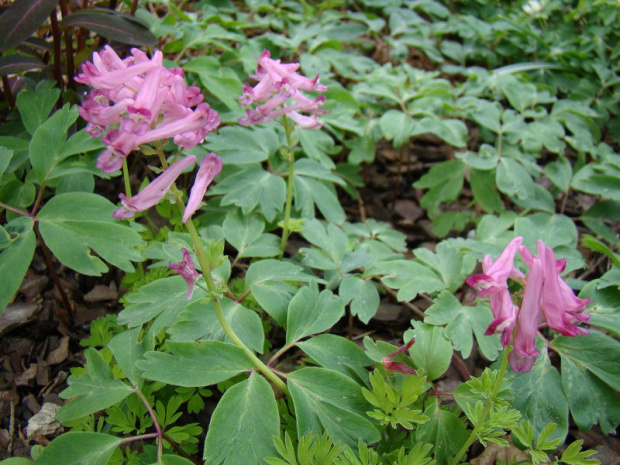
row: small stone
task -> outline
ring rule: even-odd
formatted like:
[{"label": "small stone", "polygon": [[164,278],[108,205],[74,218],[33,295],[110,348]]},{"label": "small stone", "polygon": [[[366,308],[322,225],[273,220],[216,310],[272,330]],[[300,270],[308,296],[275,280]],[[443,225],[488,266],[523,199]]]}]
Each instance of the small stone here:
[{"label": "small stone", "polygon": [[62,423],[56,419],[56,415],[62,406],[49,402],[43,404],[41,410],[29,420],[26,429],[26,436],[29,438],[33,438],[39,435],[47,436],[48,435],[56,435],[60,433],[62,429]]}]

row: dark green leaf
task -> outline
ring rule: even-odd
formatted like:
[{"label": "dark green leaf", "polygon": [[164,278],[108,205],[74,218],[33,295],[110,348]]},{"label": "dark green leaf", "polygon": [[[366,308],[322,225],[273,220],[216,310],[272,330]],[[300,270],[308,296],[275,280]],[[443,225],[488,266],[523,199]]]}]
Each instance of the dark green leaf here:
[{"label": "dark green leaf", "polygon": [[416,340],[409,352],[416,368],[423,369],[429,380],[433,380],[445,373],[449,366],[452,358],[453,351],[451,342],[445,338],[443,328],[424,323],[420,321],[412,321],[413,329],[406,332],[404,337],[409,339],[413,336]]},{"label": "dark green leaf", "polygon": [[34,56],[17,54],[13,55],[0,56],[0,76],[6,76],[14,74],[18,74],[29,70],[45,68],[47,66],[40,59]]},{"label": "dark green leaf", "polygon": [[83,27],[100,35],[108,39],[127,44],[141,46],[149,46],[156,45],[158,41],[156,37],[141,23],[136,20],[130,19],[125,15],[113,10],[94,8],[93,9],[81,10],[73,13],[63,19],[62,24],[63,27]]},{"label": "dark green leaf", "polygon": [[458,415],[449,410],[439,407],[437,402],[430,402],[424,413],[430,420],[416,427],[416,442],[434,444],[434,455],[438,463],[446,463],[458,452],[465,442],[468,436],[468,432],[463,420],[458,418]]},{"label": "dark green leaf", "polygon": [[14,48],[30,36],[46,21],[49,16],[51,11],[56,7],[58,0],[20,0],[10,4],[8,8],[0,17],[0,51]]}]

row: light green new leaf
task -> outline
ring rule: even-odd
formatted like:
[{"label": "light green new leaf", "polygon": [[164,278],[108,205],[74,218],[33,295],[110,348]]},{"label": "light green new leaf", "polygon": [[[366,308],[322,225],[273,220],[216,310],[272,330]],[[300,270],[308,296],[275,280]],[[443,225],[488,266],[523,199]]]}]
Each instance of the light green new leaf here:
[{"label": "light green new leaf", "polygon": [[487,328],[493,320],[493,316],[488,305],[483,304],[476,306],[463,306],[450,291],[442,291],[434,300],[434,304],[426,310],[425,322],[434,325],[445,325],[445,336],[453,342],[455,349],[460,351],[463,358],[468,358],[471,353],[474,334],[484,356],[490,360],[495,360],[501,347],[499,335],[485,336],[484,334]]},{"label": "light green new leaf", "polygon": [[367,324],[371,318],[375,315],[379,307],[380,299],[378,291],[373,283],[356,276],[349,276],[342,280],[339,289],[339,296],[346,304],[350,303],[350,309],[352,314],[357,316],[361,321]]},{"label": "light green new leaf", "polygon": [[273,437],[279,436],[280,424],[278,409],[273,390],[268,383],[261,375],[253,373],[250,378],[237,384],[226,391],[213,413],[207,435],[204,448],[204,455],[205,465],[258,465],[263,463],[263,458],[278,454],[273,444]]},{"label": "light green new leaf", "polygon": [[365,274],[369,276],[380,276],[383,283],[392,288],[399,289],[397,296],[399,301],[409,301],[413,299],[421,292],[431,293],[437,291],[442,290],[448,287],[436,272],[429,267],[420,263],[410,260],[390,260],[373,265]]},{"label": "light green new leaf", "polygon": [[366,401],[361,391],[361,387],[350,378],[338,372],[322,368],[303,368],[288,375],[288,385],[295,407],[298,432],[301,435],[311,432],[319,436],[325,429],[335,441],[340,441],[349,446],[354,446],[361,440],[367,443],[373,443],[380,439],[379,432],[367,418],[365,412],[371,410],[372,406]]},{"label": "light green new leaf", "polygon": [[109,269],[103,261],[91,253],[91,249],[108,262],[126,272],[131,272],[135,269],[130,261],[141,261],[142,257],[137,249],[143,242],[138,233],[127,225],[116,220],[111,216],[116,207],[105,198],[95,194],[74,192],[56,195],[42,208],[38,216],[41,235],[52,252],[63,264],[83,274],[94,276],[99,276]]},{"label": "light green new leaf", "polygon": [[122,438],[100,433],[90,432],[70,432],[62,435],[53,440],[42,452],[36,459],[36,465],[106,465],[112,456],[117,446],[121,444]]},{"label": "light green new leaf", "polygon": [[3,281],[0,287],[0,312],[1,314],[18,290],[29,267],[33,257],[36,245],[36,238],[33,229],[33,222],[31,218],[23,217],[18,217],[8,223],[3,232],[3,242],[9,239],[9,244],[2,244],[7,246],[0,254],[0,275]]},{"label": "light green new leaf", "polygon": [[202,387],[222,382],[242,372],[255,368],[253,362],[242,349],[234,345],[217,341],[202,341],[200,342],[168,342],[167,346],[172,353],[166,353],[154,351],[146,352],[144,358],[136,363],[137,367],[143,371],[144,378],[162,382],[177,386],[192,387]]},{"label": "light green new leaf", "polygon": [[99,352],[92,347],[84,351],[86,359],[86,367],[88,371],[78,376],[70,376],[68,380],[69,386],[59,395],[66,399],[77,397],[63,406],[56,416],[59,421],[68,421],[83,417],[112,406],[124,399],[133,392],[130,386],[115,378],[110,367]]},{"label": "light green new leaf", "polygon": [[289,306],[287,316],[287,323],[286,344],[289,345],[309,335],[319,333],[325,331],[330,328],[341,318],[344,313],[344,304],[340,298],[328,290],[323,290],[320,294],[316,282],[312,282],[307,286],[302,287],[292,299]]},{"label": "light green new leaf", "polygon": [[405,332],[404,339],[409,341],[413,336],[417,339],[409,351],[415,366],[424,370],[429,380],[434,380],[446,372],[452,359],[453,351],[451,342],[445,338],[443,328],[418,321],[412,321],[413,329]]},{"label": "light green new leaf", "polygon": [[536,438],[549,423],[556,423],[558,427],[549,439],[564,438],[568,431],[568,403],[562,387],[561,377],[557,369],[551,366],[547,355],[543,353],[538,359],[529,373],[515,373],[512,388],[515,395],[513,406],[522,413],[524,419],[529,420],[534,427]]}]

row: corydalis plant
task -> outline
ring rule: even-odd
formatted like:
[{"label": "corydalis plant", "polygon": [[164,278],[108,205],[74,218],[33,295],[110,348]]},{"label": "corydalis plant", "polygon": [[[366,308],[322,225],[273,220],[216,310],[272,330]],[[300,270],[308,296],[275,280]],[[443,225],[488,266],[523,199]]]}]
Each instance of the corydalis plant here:
[{"label": "corydalis plant", "polygon": [[246,126],[265,123],[286,115],[303,129],[320,127],[318,116],[326,111],[320,109],[326,97],[322,96],[312,99],[304,95],[301,91],[310,91],[323,92],[327,91],[327,87],[319,83],[318,75],[312,79],[303,76],[296,72],[301,64],[291,63],[284,64],[279,60],[272,59],[269,50],[264,50],[258,60],[256,75],[249,76],[259,82],[253,87],[246,85],[243,89],[243,94],[240,105],[247,106],[263,102],[254,109],[247,109],[245,117],[238,119],[239,124]]},{"label": "corydalis plant", "polygon": [[97,167],[110,174],[121,168],[124,160],[132,151],[142,144],[173,137],[174,143],[187,150],[203,142],[208,133],[216,128],[221,121],[217,113],[206,103],[201,103],[204,98],[196,86],[186,87],[182,68],[166,69],[163,65],[163,54],[157,50],[150,59],[141,51],[134,48],[128,58],[121,59],[111,47],[106,46],[102,51],[93,55],[93,61],[84,63],[81,74],[76,77],[76,81],[95,88],[80,109],[80,116],[88,122],[86,130],[94,137],[102,136],[106,149],[98,157]]},{"label": "corydalis plant", "polygon": [[[582,322],[589,323],[589,315],[584,313],[590,301],[576,297],[570,287],[560,276],[566,265],[566,260],[556,260],[553,250],[541,241],[537,242],[538,256],[533,255],[522,243],[522,237],[517,237],[510,242],[495,262],[488,254],[483,260],[483,273],[468,278],[466,282],[479,291],[475,296],[489,295],[494,319],[485,334],[501,333],[504,347],[509,345],[514,332],[513,349],[509,356],[511,366],[515,372],[529,372],[540,352],[535,348],[535,338],[539,327],[547,326],[563,335],[574,337],[580,334],[588,334],[588,330],[576,325]],[[523,281],[524,275],[514,267],[514,259],[517,250],[530,270],[525,277],[523,294],[519,306],[515,304],[509,290],[507,281],[509,277]]]}]

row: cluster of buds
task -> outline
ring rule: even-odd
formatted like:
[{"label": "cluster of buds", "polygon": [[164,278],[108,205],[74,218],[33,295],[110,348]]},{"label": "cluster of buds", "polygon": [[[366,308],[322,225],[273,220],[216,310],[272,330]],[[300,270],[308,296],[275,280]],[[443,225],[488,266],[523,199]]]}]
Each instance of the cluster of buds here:
[{"label": "cluster of buds", "polygon": [[[513,350],[509,356],[511,366],[515,372],[530,372],[539,352],[534,345],[538,328],[546,326],[566,336],[574,337],[580,334],[588,334],[587,330],[576,325],[581,322],[589,323],[589,315],[584,312],[590,300],[576,297],[570,287],[560,276],[566,265],[566,260],[556,260],[553,250],[541,241],[537,243],[538,256],[533,255],[522,243],[522,237],[517,237],[510,242],[495,262],[490,255],[485,256],[482,263],[483,273],[469,278],[465,281],[479,292],[472,297],[489,295],[494,320],[488,328],[485,334],[501,333],[501,341],[504,347],[509,345],[514,331]],[[508,287],[508,278],[525,281],[525,285],[520,306],[515,305]],[[518,250],[529,271],[526,276],[514,267],[514,259]]]},{"label": "cluster of buds", "polygon": [[259,82],[253,87],[246,85],[243,89],[243,95],[241,99],[241,105],[246,106],[264,102],[251,110],[246,108],[246,115],[238,120],[239,124],[246,126],[266,123],[286,115],[300,127],[305,129],[321,127],[318,121],[318,115],[326,112],[320,109],[325,99],[324,95],[313,99],[306,96],[300,91],[308,91],[325,92],[327,87],[319,83],[318,74],[313,80],[296,73],[300,63],[291,63],[283,64],[278,60],[272,59],[269,50],[264,50],[258,60],[257,73],[249,77]]},{"label": "cluster of buds", "polygon": [[120,169],[124,160],[131,151],[143,144],[172,137],[175,143],[187,151],[203,141],[205,137],[221,123],[218,114],[206,103],[202,103],[203,97],[198,87],[186,86],[182,68],[166,69],[163,65],[163,54],[157,50],[150,59],[141,51],[134,48],[128,58],[121,59],[111,47],[107,46],[100,52],[94,54],[93,61],[84,63],[82,71],[74,80],[94,88],[80,109],[80,116],[88,122],[86,130],[94,137],[102,137],[106,148],[98,157],[97,167],[110,174]]}]

